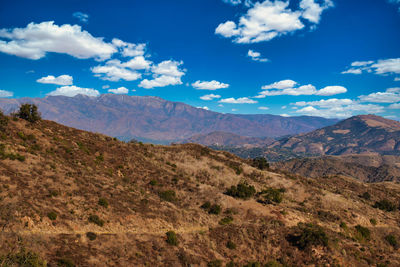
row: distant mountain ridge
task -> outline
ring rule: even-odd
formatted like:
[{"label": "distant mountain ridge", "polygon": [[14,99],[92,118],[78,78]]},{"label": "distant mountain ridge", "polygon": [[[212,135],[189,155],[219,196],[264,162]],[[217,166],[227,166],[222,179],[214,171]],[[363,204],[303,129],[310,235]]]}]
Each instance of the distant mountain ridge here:
[{"label": "distant mountain ridge", "polygon": [[249,137],[273,137],[297,134],[307,132],[336,123],[338,120],[305,116],[293,117],[285,117],[274,115],[247,115],[223,114],[198,108],[179,102],[173,102],[151,96],[135,96],[104,94],[98,97],[91,97],[80,95],[74,97],[58,96],[49,96],[41,98],[0,99],[0,109],[8,113],[16,110],[20,104],[27,102],[37,104],[43,117],[71,127],[105,134],[126,139],[132,138],[161,141],[174,141],[183,140],[197,134],[206,134],[216,131],[221,131]]},{"label": "distant mountain ridge", "polygon": [[301,134],[282,139],[273,143],[269,148],[282,149],[288,149],[296,153],[306,153],[318,155],[337,155],[360,154],[370,153],[391,154],[400,154],[400,122],[383,118],[375,115],[358,115],[342,121],[334,125],[322,128],[309,133]]}]

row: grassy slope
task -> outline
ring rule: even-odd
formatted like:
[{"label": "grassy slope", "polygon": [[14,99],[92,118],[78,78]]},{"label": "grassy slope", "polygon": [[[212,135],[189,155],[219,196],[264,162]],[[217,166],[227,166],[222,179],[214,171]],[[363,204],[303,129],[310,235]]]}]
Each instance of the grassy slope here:
[{"label": "grassy slope", "polygon": [[[174,266],[193,264],[204,266],[210,261],[218,259],[225,263],[232,261],[243,264],[253,261],[265,263],[272,260],[277,260],[290,266],[296,266],[318,263],[365,266],[386,262],[393,266],[400,265],[399,251],[385,241],[385,236],[391,234],[400,239],[400,230],[397,225],[400,218],[399,211],[385,212],[372,207],[375,201],[385,198],[397,203],[400,193],[400,186],[392,183],[367,184],[340,177],[310,179],[290,176],[281,173],[258,170],[250,166],[243,160],[225,152],[217,152],[198,145],[155,146],[121,142],[106,136],[73,129],[48,121],[32,124],[19,120],[11,121],[1,136],[0,143],[5,145],[4,153],[24,156],[25,161],[6,159],[0,160],[0,226],[3,230],[0,234],[0,255],[15,254],[23,247],[37,253],[51,264],[70,262],[80,266],[131,266],[140,265],[157,266],[161,265]],[[254,197],[247,200],[236,199],[224,194],[226,189],[245,180],[259,191],[267,187],[286,189],[283,200],[280,204],[260,204]],[[322,226],[329,239],[327,247],[318,245],[300,249],[290,242],[299,231],[298,222],[310,222]],[[219,215],[210,214],[199,207],[206,201],[220,205],[223,209]],[[167,244],[165,233],[170,230],[177,232],[179,244],[175,246]],[[371,237],[369,241],[361,237],[354,227],[359,224],[371,230]],[[162,200],[159,195],[168,190],[173,190],[177,196],[169,201]],[[105,222],[102,227],[89,222],[89,215],[96,215]],[[220,220],[230,215],[234,220],[230,224],[220,225]],[[369,201],[358,196],[367,191],[372,195]],[[107,208],[98,204],[100,198],[106,199],[109,204]],[[229,240],[236,244],[236,249],[229,249],[226,245]],[[96,240],[90,240],[87,236],[88,231],[97,235]],[[48,215],[53,211],[57,216],[56,220],[50,220]],[[369,222],[373,217],[377,222],[376,227]],[[342,228],[338,225],[344,221],[348,227]]]}]

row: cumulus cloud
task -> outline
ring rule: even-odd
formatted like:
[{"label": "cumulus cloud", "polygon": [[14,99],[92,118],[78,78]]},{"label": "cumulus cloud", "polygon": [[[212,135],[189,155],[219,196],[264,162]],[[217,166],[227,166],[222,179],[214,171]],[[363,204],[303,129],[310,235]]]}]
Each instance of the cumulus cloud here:
[{"label": "cumulus cloud", "polygon": [[333,98],[331,99],[323,100],[306,102],[302,101],[290,104],[303,108],[300,108],[294,112],[304,115],[313,116],[319,116],[331,118],[343,118],[350,117],[354,115],[365,113],[380,113],[384,111],[384,107],[378,105],[370,104],[362,104],[356,101],[349,99],[339,99]]},{"label": "cumulus cloud", "polygon": [[269,110],[269,107],[261,106],[257,108],[260,110]]},{"label": "cumulus cloud", "polygon": [[366,72],[369,73],[374,73],[379,75],[400,74],[400,58],[393,58],[389,59],[382,59],[375,61],[357,61],[352,63],[350,67],[346,70],[341,73],[343,74],[361,74]]},{"label": "cumulus cloud", "polygon": [[318,24],[319,23],[322,12],[326,9],[333,7],[333,2],[329,0],[327,0],[323,1],[323,5],[318,3],[313,0],[302,0],[300,3],[300,7],[303,11],[302,16],[305,19],[309,20],[310,22]]},{"label": "cumulus cloud", "polygon": [[142,43],[141,44],[137,44],[125,42],[119,39],[115,38],[112,40],[112,44],[117,47],[122,55],[122,56],[126,57],[130,57],[143,56],[145,53],[146,48],[146,44]]},{"label": "cumulus cloud", "polygon": [[192,86],[196,89],[201,90],[215,90],[229,87],[229,84],[222,83],[218,81],[213,80],[211,81],[197,81],[193,83],[192,82]]},{"label": "cumulus cloud", "polygon": [[391,109],[400,109],[400,103],[396,103],[389,105],[388,108]]},{"label": "cumulus cloud", "polygon": [[82,22],[87,23],[89,18],[89,15],[81,12],[74,12],[73,14],[73,18],[74,17],[78,19]]},{"label": "cumulus cloud", "polygon": [[12,97],[13,96],[13,92],[4,90],[0,90],[0,98]]},{"label": "cumulus cloud", "polygon": [[160,63],[151,67],[151,71],[153,74],[153,80],[144,79],[140,82],[139,87],[150,89],[156,87],[164,87],[170,85],[177,85],[182,84],[181,77],[185,74],[185,70],[180,69],[180,66],[184,63],[181,61],[166,60]]},{"label": "cumulus cloud", "polygon": [[103,84],[102,89],[107,89],[111,87],[108,85],[104,85]]},{"label": "cumulus cloud", "polygon": [[266,0],[263,2],[258,2],[251,6],[247,13],[240,17],[239,21],[237,23],[233,21],[229,20],[223,23],[219,24],[214,33],[227,38],[233,38],[233,41],[237,43],[256,43],[264,41],[268,41],[276,37],[280,36],[303,29],[305,26],[301,20],[302,18],[310,22],[315,24],[319,23],[322,11],[334,5],[330,0],[325,0],[322,5],[313,1],[315,0],[302,0],[300,3],[300,9],[295,11],[288,8],[289,4],[289,1],[274,1]]},{"label": "cumulus cloud", "polygon": [[218,102],[222,103],[237,104],[253,104],[258,103],[257,101],[250,99],[247,97],[241,97],[243,98],[239,98],[235,99],[236,98],[230,98],[222,99]]},{"label": "cumulus cloud", "polygon": [[209,94],[207,95],[201,96],[200,99],[208,101],[215,99],[221,98],[221,96],[219,95],[213,94]]},{"label": "cumulus cloud", "polygon": [[[45,57],[46,53],[50,52],[67,54],[80,59],[94,58],[97,60],[107,60],[111,55],[117,51],[113,44],[104,42],[102,38],[96,38],[86,31],[82,30],[81,26],[66,24],[60,26],[55,25],[53,21],[48,21],[37,24],[32,22],[24,28],[4,29],[0,29],[0,52],[25,58],[36,60]],[[5,39],[10,41],[5,41]]]},{"label": "cumulus cloud", "polygon": [[122,79],[122,80],[131,81],[136,80],[141,78],[142,76],[139,72],[130,70],[119,66],[110,64],[105,64],[107,65],[93,67],[91,70],[95,75],[95,76],[100,78],[104,80],[113,81],[118,81]]},{"label": "cumulus cloud", "polygon": [[72,85],[73,83],[73,77],[69,75],[61,75],[57,77],[51,75],[47,75],[49,76],[43,77],[37,80],[38,83],[50,84],[63,85]]},{"label": "cumulus cloud", "polygon": [[276,82],[268,85],[262,86],[263,91],[262,91],[254,98],[264,98],[267,96],[291,95],[293,96],[306,95],[312,95],[329,96],[343,93],[347,92],[347,89],[341,86],[328,86],[319,90],[317,90],[314,86],[310,84],[297,87],[296,88],[297,82],[290,80],[281,80],[283,81]]},{"label": "cumulus cloud", "polygon": [[56,90],[49,93],[46,95],[53,96],[59,96],[59,95],[71,97],[75,96],[79,94],[96,97],[100,95],[99,91],[96,90],[91,88],[83,88],[72,85],[73,86],[63,86],[59,88],[56,89]]},{"label": "cumulus cloud", "polygon": [[384,92],[378,92],[372,93],[368,95],[363,95],[359,96],[360,101],[364,102],[379,103],[392,103],[399,102],[400,100],[400,88],[396,87],[397,88],[390,88],[388,89]]},{"label": "cumulus cloud", "polygon": [[225,3],[227,3],[233,5],[237,5],[241,3],[243,1],[241,0],[221,0]]},{"label": "cumulus cloud", "polygon": [[249,57],[254,61],[262,62],[266,62],[269,60],[266,58],[262,58],[260,53],[252,50],[248,50],[248,55],[247,53],[248,57]]},{"label": "cumulus cloud", "polygon": [[116,94],[128,94],[129,90],[126,88],[124,87],[120,87],[116,89],[109,89],[108,92]]}]

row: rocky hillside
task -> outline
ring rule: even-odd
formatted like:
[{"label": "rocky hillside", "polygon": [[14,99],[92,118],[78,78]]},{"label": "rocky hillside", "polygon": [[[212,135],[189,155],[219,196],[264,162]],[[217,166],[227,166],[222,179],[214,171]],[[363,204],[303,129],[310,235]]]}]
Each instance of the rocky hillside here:
[{"label": "rocky hillside", "polygon": [[359,115],[342,121],[332,126],[330,126],[307,133],[294,136],[282,139],[270,145],[270,148],[281,149],[288,149],[296,153],[305,153],[317,155],[341,155],[371,153],[388,154],[400,155],[400,122],[395,121],[372,115]]},{"label": "rocky hillside", "polygon": [[306,158],[294,159],[287,161],[274,163],[273,167],[293,173],[308,177],[324,177],[338,175],[354,178],[366,182],[376,182],[389,181],[400,182],[400,169],[397,165],[400,161],[400,157],[393,156],[398,162],[382,163],[377,166],[370,166],[376,164],[367,165],[366,158],[365,156],[363,161],[358,157],[352,156],[352,159],[345,157],[323,156],[324,157],[312,158]]},{"label": "rocky hillside", "polygon": [[245,161],[229,153],[214,151],[199,145],[156,146],[121,142],[111,137],[66,127],[51,121],[40,121],[32,124],[20,119],[6,121],[0,117],[0,253],[0,266],[60,266],[261,266],[375,266],[400,266],[399,242],[400,238],[398,200],[400,196],[400,185],[391,182],[368,184],[339,176],[327,178],[307,178],[287,174],[283,172],[256,169],[253,161]]},{"label": "rocky hillside", "polygon": [[193,107],[184,103],[168,101],[157,97],[145,96],[134,96],[105,94],[98,97],[91,97],[80,95],[74,97],[56,96],[50,96],[43,98],[30,98],[10,99],[0,98],[0,109],[7,113],[15,111],[21,103],[34,103],[38,106],[43,118],[55,121],[71,127],[105,134],[127,140],[134,138],[138,140],[165,143],[172,141],[181,141],[197,134],[206,134],[217,131],[222,131],[244,136],[257,137],[269,137],[289,135],[307,132],[333,124],[338,120],[304,116],[287,118],[273,115],[246,115],[224,114]]},{"label": "rocky hillside", "polygon": [[195,135],[188,139],[181,142],[184,143],[194,143],[203,145],[208,146],[219,146],[240,147],[256,147],[265,146],[270,144],[274,142],[274,139],[266,137],[264,138],[250,137],[242,136],[230,133],[224,132],[212,132],[208,134],[203,134]]}]

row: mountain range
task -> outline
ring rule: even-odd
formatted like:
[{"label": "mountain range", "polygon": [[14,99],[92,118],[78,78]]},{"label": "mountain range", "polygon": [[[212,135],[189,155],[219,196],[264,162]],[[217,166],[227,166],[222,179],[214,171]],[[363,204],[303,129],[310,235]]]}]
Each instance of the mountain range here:
[{"label": "mountain range", "polygon": [[21,103],[33,103],[38,106],[43,118],[55,121],[71,127],[105,134],[119,138],[123,140],[135,139],[143,141],[150,141],[156,143],[165,143],[184,140],[198,134],[208,134],[212,132],[219,131],[250,137],[276,137],[307,132],[336,123],[337,120],[318,117],[301,116],[297,117],[286,117],[265,114],[249,115],[224,114],[206,110],[178,102],[173,102],[151,96],[135,96],[104,94],[98,97],[91,97],[80,95],[74,97],[58,96],[49,96],[41,98],[0,99],[0,109],[7,113],[15,111]]}]

